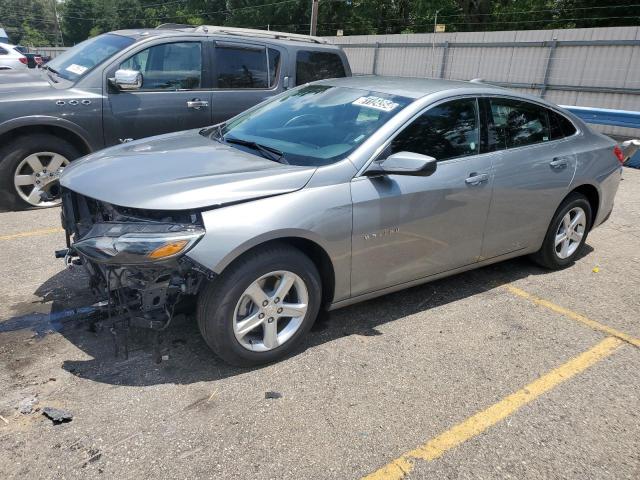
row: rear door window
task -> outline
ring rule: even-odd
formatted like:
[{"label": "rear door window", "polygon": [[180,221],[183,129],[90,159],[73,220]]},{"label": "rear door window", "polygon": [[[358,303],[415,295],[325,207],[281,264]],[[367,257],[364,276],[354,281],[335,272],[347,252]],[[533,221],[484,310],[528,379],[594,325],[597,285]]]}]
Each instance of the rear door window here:
[{"label": "rear door window", "polygon": [[142,90],[189,90],[202,88],[202,50],[200,42],[178,42],[153,46],[138,53],[121,64],[119,68],[141,71],[143,79]]},{"label": "rear door window", "polygon": [[345,77],[345,72],[341,57],[335,53],[316,51],[298,51],[296,61],[296,85],[300,85],[322,79]]},{"label": "rear door window", "polygon": [[392,141],[390,154],[402,151],[407,151],[431,156],[439,161],[479,154],[479,141],[480,135],[477,102],[475,98],[466,98],[443,103],[431,108],[415,120]]},{"label": "rear door window", "polygon": [[[216,75],[217,88],[226,89],[264,89],[269,88],[268,62],[266,49],[262,47],[247,46],[218,42],[216,45],[214,67]],[[273,58],[277,63],[279,58]]]},{"label": "rear door window", "polygon": [[499,150],[524,146],[545,142],[551,140],[546,108],[524,101],[502,98],[491,98],[490,103],[489,138],[494,150]]}]

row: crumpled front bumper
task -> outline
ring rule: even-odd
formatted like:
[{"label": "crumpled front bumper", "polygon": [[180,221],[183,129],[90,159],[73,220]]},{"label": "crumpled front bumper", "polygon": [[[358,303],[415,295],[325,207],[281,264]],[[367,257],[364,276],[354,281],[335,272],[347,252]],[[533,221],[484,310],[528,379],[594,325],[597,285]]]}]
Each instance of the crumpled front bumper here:
[{"label": "crumpled front bumper", "polygon": [[[108,222],[142,222],[141,225],[158,225],[158,218],[141,218],[146,212],[132,211],[107,205],[65,189],[62,193],[62,225],[66,232],[67,249],[56,252],[56,257],[64,257],[69,266],[83,266],[89,275],[89,286],[100,299],[106,302],[109,313],[116,317],[121,316],[127,319],[130,324],[158,329],[164,328],[170,322],[177,305],[187,297],[197,295],[201,284],[206,278],[213,279],[213,273],[184,255],[174,256],[161,261],[141,264],[113,261],[104,261],[91,255],[78,246],[96,232],[104,230],[102,226],[117,224]],[[179,220],[185,220],[185,216],[193,216],[191,212],[178,212]],[[157,217],[162,217],[162,212],[151,212]],[[126,261],[131,256],[122,256]]]}]

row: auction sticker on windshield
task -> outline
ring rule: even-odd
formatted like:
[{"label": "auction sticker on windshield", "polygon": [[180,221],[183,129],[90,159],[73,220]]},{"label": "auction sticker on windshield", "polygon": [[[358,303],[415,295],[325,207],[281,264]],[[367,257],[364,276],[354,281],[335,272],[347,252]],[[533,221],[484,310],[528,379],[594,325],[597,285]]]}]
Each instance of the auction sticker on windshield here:
[{"label": "auction sticker on windshield", "polygon": [[87,69],[87,67],[75,64],[72,64],[67,67],[66,66],[66,70],[70,72],[78,75],[82,75]]},{"label": "auction sticker on windshield", "polygon": [[351,104],[365,107],[383,111],[388,112],[392,111],[400,105],[390,100],[379,97],[373,96],[368,96],[366,97],[360,97]]}]

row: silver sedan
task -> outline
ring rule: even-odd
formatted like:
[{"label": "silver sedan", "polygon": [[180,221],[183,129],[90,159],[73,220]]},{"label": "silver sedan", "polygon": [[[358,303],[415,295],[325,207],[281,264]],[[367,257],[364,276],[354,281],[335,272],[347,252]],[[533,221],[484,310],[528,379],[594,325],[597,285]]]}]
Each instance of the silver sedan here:
[{"label": "silver sedan", "polygon": [[233,364],[252,365],[273,361],[293,351],[323,309],[333,309],[506,259],[528,254],[544,268],[558,269],[570,265],[580,253],[589,231],[609,218],[621,175],[623,154],[613,140],[593,131],[569,112],[538,98],[478,83],[377,77],[354,77],[317,82],[290,90],[214,127],[135,141],[93,154],[71,164],[62,174],[64,225],[73,241],[65,254],[70,262],[83,263],[118,315],[133,324],[164,328],[184,299],[196,296],[198,324],[206,341],[217,354]]}]

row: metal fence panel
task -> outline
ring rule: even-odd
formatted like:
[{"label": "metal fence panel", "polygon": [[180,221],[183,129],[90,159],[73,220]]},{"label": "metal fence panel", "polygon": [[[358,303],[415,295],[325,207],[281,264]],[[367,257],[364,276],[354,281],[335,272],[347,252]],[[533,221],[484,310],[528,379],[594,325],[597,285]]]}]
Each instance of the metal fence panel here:
[{"label": "metal fence panel", "polygon": [[[480,78],[522,91],[543,96],[559,104],[631,110],[640,110],[640,27],[612,27],[608,28],[486,32],[462,32],[340,37],[326,37],[331,43],[342,45],[356,74],[399,75],[417,77],[438,77],[466,80]],[[619,135],[639,135],[624,127],[600,126],[602,132]]]}]

